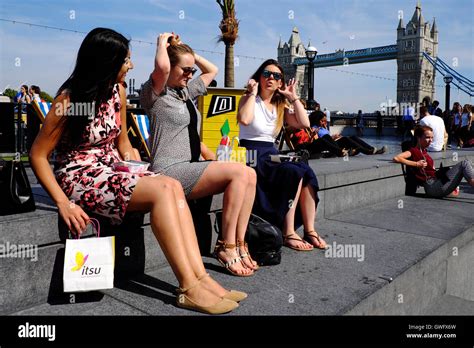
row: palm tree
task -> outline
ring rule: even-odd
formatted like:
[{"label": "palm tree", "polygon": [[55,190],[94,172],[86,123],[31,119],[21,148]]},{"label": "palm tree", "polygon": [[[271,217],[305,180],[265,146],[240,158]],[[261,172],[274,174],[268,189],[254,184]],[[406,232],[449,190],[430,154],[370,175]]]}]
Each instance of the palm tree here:
[{"label": "palm tree", "polygon": [[225,54],[225,87],[234,87],[234,45],[238,35],[238,30],[239,22],[235,16],[235,11],[234,0],[216,0],[220,7],[222,12],[222,19],[219,25],[222,34],[219,37],[219,42],[224,42],[226,47]]}]

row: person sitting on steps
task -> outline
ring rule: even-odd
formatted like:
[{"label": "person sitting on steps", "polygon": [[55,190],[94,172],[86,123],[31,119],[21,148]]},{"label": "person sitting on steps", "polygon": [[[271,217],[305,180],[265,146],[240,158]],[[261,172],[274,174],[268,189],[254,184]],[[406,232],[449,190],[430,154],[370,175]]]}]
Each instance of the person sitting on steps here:
[{"label": "person sitting on steps", "polygon": [[[126,92],[123,86],[127,72],[133,68],[128,39],[111,29],[97,28],[87,34],[80,47],[73,73],[60,88],[46,119],[31,149],[30,158],[32,167],[39,181],[57,205],[59,214],[73,234],[80,235],[91,221],[84,210],[107,217],[114,223],[120,223],[127,211],[150,212],[151,228],[179,283],[178,295],[176,299],[176,306],[209,314],[219,314],[231,311],[238,307],[237,302],[247,297],[245,293],[227,290],[207,275],[201,258],[191,215],[180,183],[172,178],[150,172],[136,174],[114,170],[114,164],[125,159],[137,160],[127,135],[126,112]],[[74,103],[88,103],[95,106],[94,115],[69,115],[68,111]],[[51,168],[48,157],[56,146],[57,154],[54,172]]]},{"label": "person sitting on steps", "polygon": [[445,197],[453,192],[458,186],[464,177],[471,186],[474,186],[474,173],[472,163],[467,160],[463,160],[452,167],[444,173],[437,173],[434,167],[434,162],[428,153],[427,149],[433,141],[433,131],[431,127],[427,126],[416,126],[414,134],[416,141],[416,145],[411,147],[408,151],[405,151],[392,158],[394,162],[403,164],[415,168],[415,174],[416,180],[419,185],[424,187],[427,196],[439,198]]}]

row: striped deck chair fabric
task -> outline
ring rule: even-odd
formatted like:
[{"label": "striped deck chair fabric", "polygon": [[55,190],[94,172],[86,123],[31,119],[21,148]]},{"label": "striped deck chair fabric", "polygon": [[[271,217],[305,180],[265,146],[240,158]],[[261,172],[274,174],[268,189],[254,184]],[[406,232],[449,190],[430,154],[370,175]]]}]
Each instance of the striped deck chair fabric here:
[{"label": "striped deck chair fabric", "polygon": [[143,147],[149,158],[151,155],[149,148],[150,125],[148,116],[145,114],[132,114],[132,128],[139,138]]},{"label": "striped deck chair fabric", "polygon": [[52,103],[46,102],[39,102],[35,100],[33,100],[32,103],[35,110],[41,122],[45,122],[44,121],[51,107]]}]

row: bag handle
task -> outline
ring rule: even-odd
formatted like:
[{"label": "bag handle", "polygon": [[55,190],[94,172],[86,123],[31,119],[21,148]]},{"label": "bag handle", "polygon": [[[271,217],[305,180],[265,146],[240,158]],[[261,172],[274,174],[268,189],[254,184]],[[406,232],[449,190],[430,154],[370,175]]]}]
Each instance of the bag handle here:
[{"label": "bag handle", "polygon": [[[90,222],[94,229],[95,229],[97,237],[98,239],[100,236],[100,224],[98,220],[94,218],[89,218]],[[78,233],[76,236],[76,239],[80,239],[80,235]]]}]

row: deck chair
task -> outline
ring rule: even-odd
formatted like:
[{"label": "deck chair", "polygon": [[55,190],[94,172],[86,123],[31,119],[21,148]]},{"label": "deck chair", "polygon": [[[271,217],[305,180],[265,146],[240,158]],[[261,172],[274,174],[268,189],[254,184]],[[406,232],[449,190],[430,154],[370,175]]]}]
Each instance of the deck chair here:
[{"label": "deck chair", "polygon": [[43,123],[50,109],[52,104],[48,102],[39,102],[35,100],[34,100],[30,103],[33,105],[33,109],[34,109],[41,123]]},{"label": "deck chair", "polygon": [[148,116],[144,114],[136,114],[130,113],[130,123],[131,129],[134,134],[139,140],[141,145],[141,149],[146,153],[149,158],[151,157],[151,153],[149,149],[148,140],[150,135],[149,128],[150,130],[149,120]]}]

